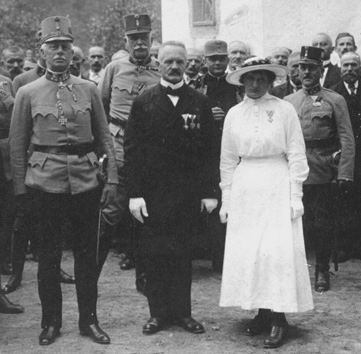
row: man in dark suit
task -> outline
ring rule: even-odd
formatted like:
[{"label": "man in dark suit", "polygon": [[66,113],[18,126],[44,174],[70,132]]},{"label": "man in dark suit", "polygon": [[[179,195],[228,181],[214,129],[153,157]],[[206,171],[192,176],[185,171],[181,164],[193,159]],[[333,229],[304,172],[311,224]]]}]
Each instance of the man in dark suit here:
[{"label": "man in dark suit", "polygon": [[287,65],[289,72],[286,82],[280,85],[271,88],[270,93],[275,96],[283,99],[286,96],[296,92],[302,88],[302,84],[299,78],[299,71],[298,69],[300,56],[300,52],[294,52],[289,55]]},{"label": "man in dark suit", "polygon": [[331,38],[328,34],[324,33],[317,33],[312,42],[312,46],[317,47],[323,49],[323,69],[324,71],[320,81],[321,86],[325,88],[329,88],[335,85],[341,81],[341,76],[339,66],[331,64],[330,57],[333,50],[332,42]]},{"label": "man in dark suit", "polygon": [[145,265],[146,279],[145,294],[148,299],[151,317],[143,327],[143,334],[152,334],[158,332],[168,322],[176,324],[193,333],[203,333],[205,328],[191,317],[191,247],[195,224],[202,209],[212,212],[217,206],[216,194],[214,144],[214,124],[209,102],[205,96],[184,84],[183,77],[187,60],[185,46],[181,42],[170,41],[163,44],[159,51],[159,67],[162,77],[159,84],[134,99],[125,136],[125,162],[130,212],[139,222],[139,236],[138,253]]},{"label": "man in dark suit", "polygon": [[341,56],[341,72],[342,80],[336,85],[330,88],[340,94],[345,98],[349,112],[355,140],[356,151],[354,176],[353,193],[350,193],[345,200],[341,200],[342,204],[339,209],[341,214],[341,232],[339,246],[338,261],[343,261],[355,257],[360,258],[361,252],[361,245],[359,233],[360,228],[361,206],[361,161],[360,157],[361,141],[361,87],[360,83],[361,65],[359,54],[350,51]]}]

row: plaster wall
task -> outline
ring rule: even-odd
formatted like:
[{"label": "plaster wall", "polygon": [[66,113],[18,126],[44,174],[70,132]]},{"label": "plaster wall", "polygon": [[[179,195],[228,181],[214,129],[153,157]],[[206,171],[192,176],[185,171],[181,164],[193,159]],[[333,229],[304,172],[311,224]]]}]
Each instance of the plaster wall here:
[{"label": "plaster wall", "polygon": [[187,47],[197,47],[201,48],[206,41],[213,38],[222,39],[228,42],[238,39],[249,43],[254,54],[263,55],[269,55],[272,48],[279,46],[286,46],[294,50],[299,49],[301,45],[310,44],[313,35],[319,32],[327,32],[334,39],[339,32],[349,32],[354,35],[357,45],[361,48],[360,20],[361,16],[361,0],[216,0],[216,24],[212,26],[193,27],[191,21],[191,0],[162,0],[162,36],[163,40],[177,39],[183,41]]}]

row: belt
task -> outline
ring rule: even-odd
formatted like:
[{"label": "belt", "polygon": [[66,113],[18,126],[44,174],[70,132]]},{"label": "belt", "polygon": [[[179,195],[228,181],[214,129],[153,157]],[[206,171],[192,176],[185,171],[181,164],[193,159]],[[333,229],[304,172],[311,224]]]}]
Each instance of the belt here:
[{"label": "belt", "polygon": [[109,122],[115,125],[124,129],[125,129],[126,125],[127,125],[127,121],[123,120],[110,117],[109,118]]},{"label": "belt", "polygon": [[0,139],[5,139],[9,137],[9,129],[0,129]]},{"label": "belt", "polygon": [[33,151],[36,151],[50,154],[61,155],[77,155],[80,157],[86,155],[87,153],[94,152],[94,145],[91,143],[85,143],[81,144],[73,144],[56,146],[40,145],[33,145]]},{"label": "belt", "polygon": [[338,140],[335,138],[327,138],[329,139],[324,139],[306,140],[305,142],[306,148],[323,148],[332,147],[338,144]]}]

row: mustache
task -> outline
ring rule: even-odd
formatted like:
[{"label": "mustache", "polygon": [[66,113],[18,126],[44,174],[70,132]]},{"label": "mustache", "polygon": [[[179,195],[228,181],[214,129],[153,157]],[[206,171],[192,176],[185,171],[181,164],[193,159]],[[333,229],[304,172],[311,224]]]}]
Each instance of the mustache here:
[{"label": "mustache", "polygon": [[170,75],[175,74],[181,75],[179,74],[181,74],[180,70],[176,69],[173,69],[169,71],[169,73]]}]

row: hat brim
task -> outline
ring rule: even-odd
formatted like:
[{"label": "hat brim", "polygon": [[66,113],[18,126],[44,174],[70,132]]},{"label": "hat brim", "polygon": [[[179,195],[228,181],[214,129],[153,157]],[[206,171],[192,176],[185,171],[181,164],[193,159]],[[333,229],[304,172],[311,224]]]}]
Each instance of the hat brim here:
[{"label": "hat brim", "polygon": [[222,53],[218,52],[214,52],[212,53],[208,53],[204,55],[205,57],[216,56],[228,56],[228,53],[226,52],[220,52]]},{"label": "hat brim", "polygon": [[152,31],[150,30],[142,29],[144,30],[133,30],[125,32],[125,35],[128,35],[126,36],[136,34],[149,33]]},{"label": "hat brim", "polygon": [[267,71],[273,72],[276,76],[277,79],[285,79],[288,73],[288,71],[287,67],[276,64],[261,64],[257,65],[252,65],[240,68],[234,71],[228,73],[226,79],[230,84],[240,86],[243,84],[240,81],[241,77],[247,73],[254,71],[264,70]]},{"label": "hat brim", "polygon": [[57,36],[55,37],[51,37],[45,40],[44,43],[47,43],[57,41],[68,41],[73,42],[73,39],[71,37],[65,36]]},{"label": "hat brim", "polygon": [[301,59],[297,62],[300,64],[310,64],[321,65],[322,63],[321,61],[313,59]]}]

